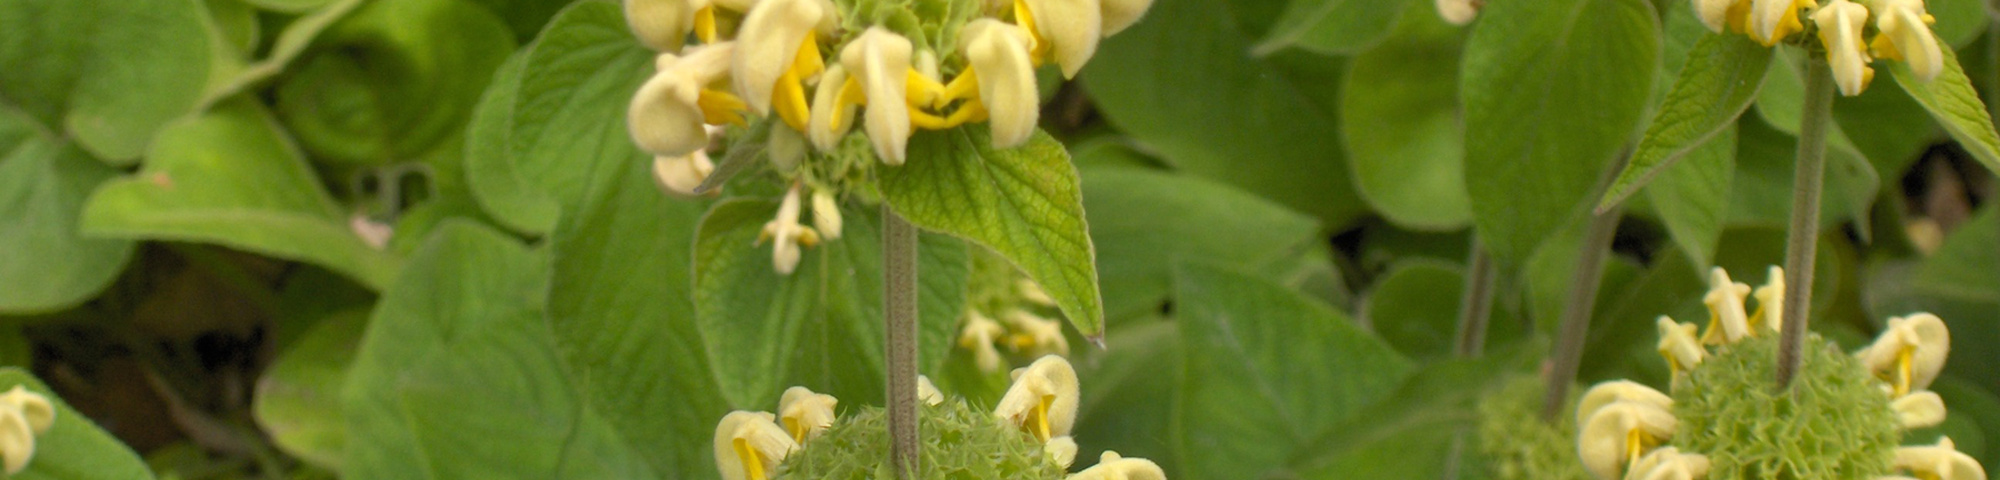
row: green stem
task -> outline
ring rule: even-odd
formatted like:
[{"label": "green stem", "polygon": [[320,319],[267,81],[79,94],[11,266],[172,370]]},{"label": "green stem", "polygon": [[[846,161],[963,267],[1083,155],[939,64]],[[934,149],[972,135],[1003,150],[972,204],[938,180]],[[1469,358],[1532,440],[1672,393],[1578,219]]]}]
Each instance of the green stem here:
[{"label": "green stem", "polygon": [[1481,354],[1486,336],[1493,297],[1493,289],[1496,278],[1496,269],[1491,255],[1485,251],[1481,242],[1475,237],[1472,247],[1461,300],[1461,315],[1458,321],[1455,354],[1462,357],[1475,357]]},{"label": "green stem", "polygon": [[1553,424],[1562,413],[1569,387],[1576,377],[1587,338],[1590,320],[1600,285],[1603,261],[1609,253],[1610,245],[1622,216],[1622,206],[1591,215],[1572,276],[1562,314],[1559,335],[1548,374],[1541,416],[1543,420]]},{"label": "green stem", "polygon": [[918,240],[916,228],[884,204],[881,209],[883,220],[882,248],[884,259],[886,340],[885,345],[887,385],[886,400],[892,446],[892,460],[899,477],[905,480],[915,480],[920,458],[918,423],[917,361],[918,285]]},{"label": "green stem", "polygon": [[1795,165],[1793,196],[1787,240],[1784,279],[1787,289],[1782,301],[1783,318],[1776,380],[1780,387],[1788,386],[1799,368],[1803,339],[1809,320],[1822,188],[1824,177],[1824,158],[1834,87],[1826,61],[1820,55],[1809,56],[1806,64],[1805,93]]}]

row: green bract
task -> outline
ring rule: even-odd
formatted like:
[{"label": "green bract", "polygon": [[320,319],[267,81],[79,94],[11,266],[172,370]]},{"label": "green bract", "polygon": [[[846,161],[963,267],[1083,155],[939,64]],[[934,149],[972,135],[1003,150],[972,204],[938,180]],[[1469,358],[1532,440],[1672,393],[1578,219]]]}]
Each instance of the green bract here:
[{"label": "green bract", "polygon": [[1816,334],[1808,334],[1802,347],[1801,369],[1789,389],[1777,390],[1771,376],[1776,367],[1778,340],[1776,334],[1754,337],[1717,349],[1716,354],[1691,372],[1686,385],[1673,391],[1674,414],[1680,421],[1673,443],[1686,451],[1706,454],[1712,463],[1710,480],[1757,479],[1841,479],[1870,480],[1889,473],[1894,449],[1899,446],[1900,434],[1887,394],[1859,362]]},{"label": "green bract", "polygon": [[[1545,382],[1535,376],[1521,374],[1492,394],[1483,398],[1478,406],[1478,445],[1480,453],[1487,459],[1492,477],[1501,480],[1586,480],[1590,478],[1576,460],[1575,417],[1571,415],[1558,415],[1556,424],[1542,421],[1539,415]],[[1570,388],[1571,395],[1561,411],[1572,412],[1580,388]]]},{"label": "green bract", "polygon": [[[922,471],[910,478],[968,480],[1032,480],[1065,478],[1065,470],[1047,457],[1041,444],[1018,427],[1007,423],[989,412],[973,409],[962,401],[956,400],[921,408]],[[787,457],[774,478],[780,480],[894,478],[887,462],[890,447],[886,415],[881,408],[870,407],[838,419],[831,427],[801,446],[800,450]]]}]

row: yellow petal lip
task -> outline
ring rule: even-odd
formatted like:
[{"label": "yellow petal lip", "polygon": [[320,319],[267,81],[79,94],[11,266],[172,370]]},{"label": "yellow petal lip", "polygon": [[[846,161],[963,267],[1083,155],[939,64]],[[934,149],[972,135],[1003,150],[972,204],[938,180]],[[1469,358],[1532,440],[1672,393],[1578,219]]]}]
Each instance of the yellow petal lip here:
[{"label": "yellow petal lip", "polygon": [[1647,448],[1672,437],[1678,425],[1677,420],[1668,410],[1651,403],[1639,401],[1619,401],[1597,408],[1582,425],[1578,438],[1579,456],[1586,469],[1599,478],[1606,479],[1621,478],[1625,468],[1635,460],[1634,453],[1642,453]]},{"label": "yellow petal lip", "polygon": [[962,32],[960,50],[967,58],[972,71],[976,72],[978,99],[990,115],[991,141],[995,149],[1013,148],[1025,143],[1035,130],[1040,109],[1038,88],[1029,50],[1031,35],[1019,27],[992,19],[980,19],[967,24]]},{"label": "yellow petal lip", "polygon": [[774,421],[775,416],[765,412],[735,411],[724,416],[718,425],[714,441],[714,450],[718,468],[724,480],[770,480],[769,476],[787,456],[798,449],[798,443]]},{"label": "yellow petal lip", "polygon": [[[752,111],[760,115],[770,115],[774,92],[785,89],[778,84],[787,72],[792,69],[804,43],[816,34],[816,27],[824,13],[821,6],[816,0],[762,0],[749,11],[737,35],[738,53],[732,57],[731,69],[735,91],[742,96]],[[786,79],[797,83],[804,78]],[[798,83],[785,87],[802,88]]]},{"label": "yellow petal lip", "polygon": [[995,407],[995,415],[1034,433],[1044,442],[1049,438],[1069,435],[1074,423],[1080,397],[1078,381],[1074,370],[1067,360],[1059,356],[1051,355],[1042,357],[1027,367],[1018,371],[1013,383]]},{"label": "yellow petal lip", "polygon": [[1914,429],[1934,426],[1943,422],[1946,416],[1946,409],[1942,399],[1937,393],[1929,391],[1919,391],[1903,396],[1892,401],[1891,407],[1895,412],[1903,429]]}]

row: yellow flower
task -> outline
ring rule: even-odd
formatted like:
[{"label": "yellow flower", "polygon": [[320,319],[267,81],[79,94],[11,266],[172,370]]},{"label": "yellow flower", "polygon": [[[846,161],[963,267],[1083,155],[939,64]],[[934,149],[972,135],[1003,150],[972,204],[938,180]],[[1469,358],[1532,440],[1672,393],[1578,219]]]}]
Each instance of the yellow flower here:
[{"label": "yellow flower", "polygon": [[942,404],[944,400],[944,395],[927,376],[918,375],[918,399],[927,405],[934,406]]},{"label": "yellow flower", "polygon": [[995,407],[996,416],[1023,428],[1044,444],[1053,438],[1068,435],[1074,423],[1080,395],[1076,374],[1068,361],[1059,356],[1050,355],[1042,357],[1029,366],[1014,372],[1014,382]]},{"label": "yellow flower", "polygon": [[[912,45],[908,39],[880,27],[872,27],[849,43],[841,53],[841,62],[850,76],[835,102],[836,111],[846,105],[867,105],[863,127],[872,142],[876,153],[887,164],[900,165],[904,162],[907,143],[912,131],[910,111],[906,101],[906,84],[911,72]],[[830,126],[835,130],[844,129],[844,122],[836,121]]]},{"label": "yellow flower", "polygon": [[1000,324],[977,311],[973,310],[968,312],[965,324],[962,328],[958,340],[959,346],[973,351],[975,365],[983,372],[995,372],[1001,368],[1002,359],[995,346],[995,341],[1004,334],[1005,330]]},{"label": "yellow flower", "polygon": [[1034,41],[1034,58],[1041,59],[1053,58],[1061,68],[1065,78],[1073,78],[1094,54],[1099,40],[1103,34],[1103,12],[1099,0],[1014,0],[1014,12],[1017,23],[1031,34]]},{"label": "yellow flower", "polygon": [[1143,459],[1122,457],[1114,451],[1106,451],[1101,456],[1098,464],[1068,477],[1067,480],[1165,480],[1164,472],[1156,463]]},{"label": "yellow flower", "polygon": [[1888,327],[1875,342],[1855,354],[1869,370],[1889,381],[1894,390],[1893,397],[1901,397],[1912,391],[1924,389],[1935,379],[1942,368],[1950,350],[1949,332],[1941,319],[1927,312],[1904,317],[1890,318]]},{"label": "yellow flower", "polygon": [[1153,0],[1099,0],[1103,25],[1101,30],[1103,37],[1108,37],[1120,32],[1138,21],[1149,9]]},{"label": "yellow flower", "polygon": [[1751,38],[1766,46],[1774,46],[1790,35],[1803,31],[1804,27],[1799,15],[1799,10],[1814,8],[1818,4],[1813,0],[1751,0],[1750,10],[1748,20],[1749,34]]},{"label": "yellow flower", "polygon": [[1781,330],[1783,319],[1783,299],[1786,289],[1783,268],[1776,266],[1770,266],[1768,272],[1766,284],[1755,289],[1753,295],[1758,301],[1758,310],[1751,315],[1748,321],[1749,326],[1753,330],[1760,325],[1765,325],[1771,332],[1777,332]]},{"label": "yellow flower", "polygon": [[1025,143],[1036,127],[1040,106],[1033,63],[1029,53],[1030,34],[1019,27],[992,19],[979,19],[967,24],[961,34],[960,50],[968,60],[969,67],[944,89],[940,102],[958,98],[971,98],[978,106],[969,104],[960,108],[983,108],[990,117],[993,147],[997,149],[1012,148]]},{"label": "yellow flower", "polygon": [[[694,196],[694,191],[713,171],[715,167],[705,148],[680,156],[655,155],[653,172],[657,183],[666,192],[676,196],[689,197]],[[709,126],[705,130],[708,137],[713,139],[722,135],[722,128]]]},{"label": "yellow flower", "polygon": [[801,260],[802,254],[801,247],[810,247],[818,244],[818,235],[812,228],[801,225],[798,221],[800,210],[799,186],[794,185],[782,199],[776,217],[764,225],[758,241],[773,240],[773,262],[775,270],[782,275],[788,275],[794,271]]},{"label": "yellow flower", "polygon": [[1904,61],[1909,64],[1912,72],[1921,80],[1928,81],[1936,77],[1943,69],[1943,54],[1939,44],[1929,28],[1929,24],[1934,23],[1934,18],[1925,12],[1923,0],[1881,0],[1877,5],[1883,11],[1878,13],[1877,27],[1881,31],[1875,38],[1872,48],[1876,56],[1887,59]]},{"label": "yellow flower", "polygon": [[1892,401],[1891,406],[1904,429],[1924,428],[1942,423],[1947,413],[1942,399],[1937,393],[1929,391],[1920,391],[1905,395]]},{"label": "yellow flower", "polygon": [[649,48],[663,52],[674,52],[679,51],[687,34],[694,28],[695,13],[708,7],[707,0],[623,0],[623,6],[628,25],[636,37]]},{"label": "yellow flower", "polygon": [[1941,437],[1935,446],[1900,447],[1896,449],[1894,463],[1898,469],[1904,470],[1924,479],[1945,480],[1983,480],[1987,478],[1983,467],[1975,460],[1966,454],[1956,451],[1953,442],[1947,437]]},{"label": "yellow flower", "polygon": [[1577,421],[1578,425],[1585,425],[1597,411],[1611,404],[1622,402],[1633,402],[1663,410],[1672,410],[1672,401],[1670,397],[1642,384],[1626,380],[1619,380],[1600,383],[1590,388],[1578,402]]},{"label": "yellow flower", "polygon": [[802,444],[833,424],[835,417],[835,410],[838,400],[831,395],[815,393],[806,387],[795,386],[786,390],[781,397],[779,408],[780,423],[796,442]]},{"label": "yellow flower", "polygon": [[822,238],[828,240],[834,240],[840,238],[844,221],[837,201],[830,191],[822,189],[814,192],[812,196],[812,206],[814,225]]},{"label": "yellow flower", "polygon": [[841,95],[848,83],[849,78],[843,65],[833,64],[823,73],[815,89],[814,97],[811,102],[810,118],[808,124],[807,137],[819,152],[832,152],[850,129],[856,103],[841,103]]},{"label": "yellow flower", "polygon": [[1661,337],[1656,349],[1667,360],[1673,380],[1678,382],[1686,372],[1693,370],[1705,359],[1707,352],[1696,338],[1697,326],[1693,324],[1676,323],[1670,317],[1662,316],[1655,321]]},{"label": "yellow flower", "polygon": [[1749,0],[1693,0],[1693,5],[1698,18],[1712,31],[1718,33],[1725,33],[1733,24],[1735,29],[1743,30],[1744,17],[1748,14]]},{"label": "yellow flower", "polygon": [[1453,25],[1465,25],[1474,20],[1479,10],[1479,6],[1475,4],[1473,0],[1435,0],[1435,6],[1441,18]]},{"label": "yellow flower", "polygon": [[1710,311],[1711,315],[1707,333],[1702,339],[1705,344],[1733,343],[1753,334],[1749,327],[1744,305],[1745,297],[1752,291],[1747,284],[1733,282],[1723,268],[1716,267],[1711,270],[1710,279],[1711,290],[1702,299]]},{"label": "yellow flower", "polygon": [[1870,59],[1864,49],[1862,35],[1869,11],[1861,5],[1845,0],[1834,0],[1814,12],[1813,19],[1818,27],[1819,36],[1826,49],[1827,59],[1834,81],[1843,96],[1859,95],[1872,79],[1874,72],[1868,65]]},{"label": "yellow flower", "polygon": [[1627,478],[1635,480],[1689,480],[1706,477],[1711,464],[1705,455],[1697,454],[1685,454],[1673,447],[1663,447],[1654,450],[1633,463]]},{"label": "yellow flower", "polygon": [[1068,355],[1069,346],[1062,332],[1062,324],[1058,321],[1037,316],[1022,310],[1011,310],[1002,316],[1008,327],[1016,333],[1010,335],[1008,344],[1016,351],[1034,355]]},{"label": "yellow flower", "polygon": [[1601,479],[1619,478],[1626,467],[1639,460],[1642,453],[1672,437],[1677,427],[1678,421],[1669,410],[1648,402],[1638,401],[1616,401],[1603,406],[1590,413],[1579,434],[1579,454],[1586,469]]},{"label": "yellow flower", "polygon": [[776,424],[772,414],[763,412],[735,411],[726,415],[719,424],[714,439],[715,456],[720,472],[725,480],[769,480],[785,457],[800,447],[797,441]]},{"label": "yellow flower", "polygon": [[1071,436],[1061,436],[1050,439],[1044,446],[1044,452],[1051,461],[1065,469],[1072,465],[1078,450],[1078,445]]},{"label": "yellow flower", "polygon": [[657,62],[659,71],[638,90],[628,110],[628,127],[634,142],[644,150],[657,156],[684,156],[707,147],[710,142],[705,124],[741,123],[742,119],[736,112],[743,109],[742,101],[733,94],[708,87],[725,78],[734,46],[727,42],[688,49],[684,56],[661,54]]},{"label": "yellow flower", "polygon": [[775,107],[780,118],[795,130],[806,131],[810,115],[804,87],[806,81],[820,74],[824,67],[816,36],[816,30],[823,16],[832,15],[815,0],[763,0],[750,10],[737,34],[738,53],[733,57],[732,70],[736,92],[740,94],[752,111],[767,116]]},{"label": "yellow flower", "polygon": [[17,474],[26,468],[36,451],[35,436],[50,429],[55,419],[55,410],[52,404],[40,394],[28,391],[22,386],[18,385],[4,394],[0,394],[0,464],[8,475]]}]

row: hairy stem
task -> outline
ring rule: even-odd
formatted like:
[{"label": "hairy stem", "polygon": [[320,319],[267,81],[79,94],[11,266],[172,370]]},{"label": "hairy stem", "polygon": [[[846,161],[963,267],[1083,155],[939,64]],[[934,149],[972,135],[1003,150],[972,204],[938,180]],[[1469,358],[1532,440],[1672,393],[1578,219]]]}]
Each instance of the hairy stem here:
[{"label": "hairy stem", "polygon": [[1776,381],[1781,388],[1787,386],[1799,368],[1803,339],[1809,320],[1822,188],[1824,177],[1824,156],[1827,131],[1834,94],[1834,86],[1825,60],[1819,56],[1810,56],[1806,64],[1805,95],[1797,147],[1792,205],[1788,230],[1784,280],[1787,287],[1782,303],[1783,319]]},{"label": "hairy stem", "polygon": [[883,225],[882,248],[884,259],[884,307],[886,326],[886,403],[895,469],[902,480],[914,480],[920,458],[918,422],[917,362],[918,286],[918,233],[915,227],[884,204],[882,208]]},{"label": "hairy stem", "polygon": [[1496,272],[1494,261],[1475,236],[1470,255],[1461,302],[1460,317],[1458,321],[1455,354],[1462,357],[1474,357],[1480,355],[1484,345],[1490,316]]},{"label": "hairy stem", "polygon": [[1603,261],[1609,253],[1610,245],[1622,216],[1622,207],[1609,209],[1601,213],[1593,213],[1588,224],[1565,300],[1557,341],[1548,375],[1541,417],[1545,421],[1553,423],[1558,419],[1566,399],[1569,386],[1575,379],[1588,335],[1589,324],[1600,285]]}]

